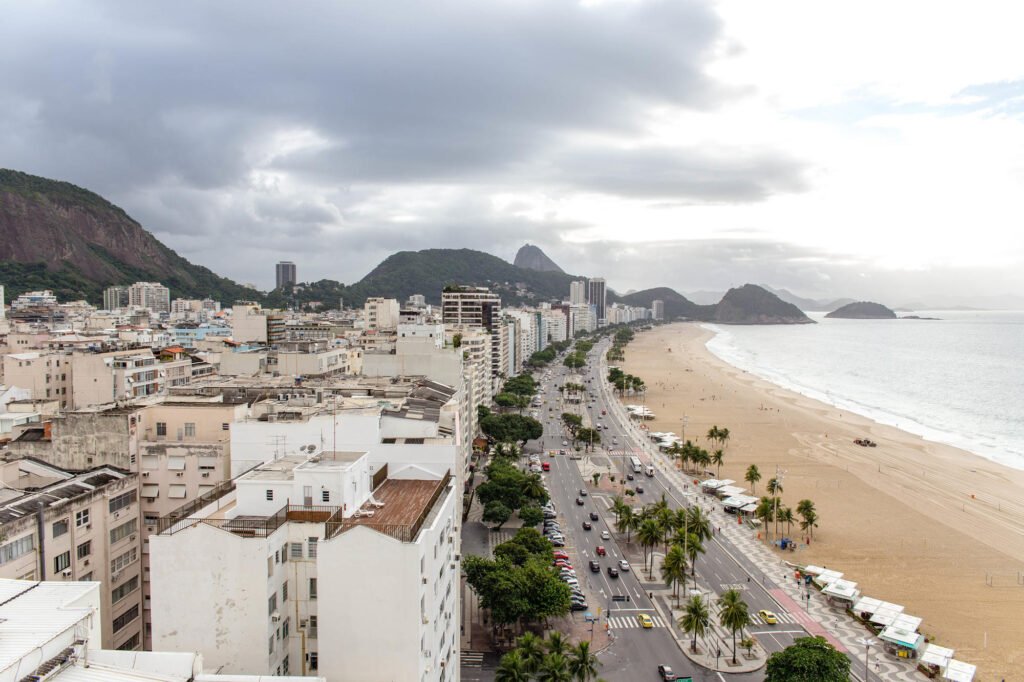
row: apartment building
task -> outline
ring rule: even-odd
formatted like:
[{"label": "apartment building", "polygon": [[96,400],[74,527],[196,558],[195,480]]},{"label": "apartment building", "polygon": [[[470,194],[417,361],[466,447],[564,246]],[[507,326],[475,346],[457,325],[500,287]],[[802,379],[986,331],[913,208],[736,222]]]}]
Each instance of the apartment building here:
[{"label": "apartment building", "polygon": [[652,300],[652,313],[653,319],[661,321],[665,319],[664,304],[664,300]]},{"label": "apartment building", "polygon": [[364,304],[364,316],[367,330],[395,330],[399,321],[399,305],[396,299],[376,297],[369,297]]},{"label": "apartment building", "polygon": [[290,284],[294,285],[297,281],[297,272],[296,263],[289,261],[281,261],[276,264],[275,269],[275,274],[276,288],[280,289],[283,286]]},{"label": "apartment building", "polygon": [[136,650],[142,647],[141,543],[139,530],[138,475],[115,467],[101,466],[77,473],[35,460],[20,459],[1,464],[6,497],[0,506],[0,577],[23,580],[95,581],[99,583],[99,611],[102,622],[98,641],[106,648]]},{"label": "apartment building", "polygon": [[595,312],[598,326],[605,325],[607,302],[606,281],[602,278],[593,278],[588,281],[588,303],[595,308]]},{"label": "apartment building", "polygon": [[276,371],[283,375],[302,377],[314,377],[337,374],[349,376],[359,374],[362,366],[363,349],[343,345],[339,342],[331,343],[326,341],[287,341],[276,344],[275,349],[268,354],[267,363],[267,371]]},{"label": "apartment building", "polygon": [[233,489],[207,504],[161,520],[161,533],[151,539],[155,647],[201,651],[206,662],[226,672],[250,674],[317,673],[331,682],[366,680],[458,680],[458,576],[455,543],[456,496],[450,475],[435,476],[409,465],[389,475],[387,466],[372,477],[365,451],[316,451],[269,461],[235,481]]},{"label": "apartment building", "polygon": [[[0,639],[3,643],[3,656],[0,660],[0,679],[57,682],[266,682],[276,678],[223,675],[204,671],[202,657],[194,652],[128,652],[100,648],[101,634],[106,624],[100,607],[102,586],[98,581],[35,581],[0,579]],[[323,678],[312,677],[277,678],[282,682],[324,682]]]},{"label": "apartment building", "polygon": [[479,327],[491,332],[496,326],[501,306],[501,301],[499,296],[482,287],[463,287],[453,286],[445,289],[442,293],[442,321],[446,326]]},{"label": "apartment building", "polygon": [[170,312],[170,294],[169,289],[159,283],[145,282],[136,282],[128,287],[129,306],[149,309],[152,313]]},{"label": "apartment building", "polygon": [[73,399],[71,372],[71,354],[63,352],[31,352],[11,353],[3,357],[3,375],[6,384],[31,390],[31,397],[35,399],[60,399],[62,408],[66,408]]},{"label": "apartment building", "polygon": [[130,303],[129,291],[128,287],[120,286],[112,286],[105,288],[103,296],[103,309],[109,311],[128,308]]},{"label": "apartment building", "polygon": [[267,311],[254,304],[242,304],[233,307],[231,316],[232,338],[236,342],[249,343],[271,344],[286,340],[287,333],[285,316]]}]

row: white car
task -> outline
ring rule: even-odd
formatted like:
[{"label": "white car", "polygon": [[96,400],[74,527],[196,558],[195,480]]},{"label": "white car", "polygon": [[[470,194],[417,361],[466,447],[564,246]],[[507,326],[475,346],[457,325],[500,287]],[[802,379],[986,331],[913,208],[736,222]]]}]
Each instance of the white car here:
[{"label": "white car", "polygon": [[629,563],[625,560],[620,560],[618,565],[620,570],[626,572],[630,571],[630,567]]},{"label": "white car", "polygon": [[611,538],[610,533],[608,530],[605,530],[601,531],[601,539],[604,540],[610,540]]},{"label": "white car", "polygon": [[562,442],[562,446],[567,446],[568,444],[568,442],[564,440]]}]

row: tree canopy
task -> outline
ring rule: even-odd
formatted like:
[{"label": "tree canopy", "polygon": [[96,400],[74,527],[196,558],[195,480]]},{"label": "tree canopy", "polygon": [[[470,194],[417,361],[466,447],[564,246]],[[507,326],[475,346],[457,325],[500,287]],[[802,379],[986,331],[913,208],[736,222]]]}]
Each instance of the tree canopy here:
[{"label": "tree canopy", "polygon": [[845,682],[849,681],[850,663],[849,659],[829,644],[825,638],[819,637],[796,638],[794,643],[782,651],[774,652],[767,660],[765,682]]}]

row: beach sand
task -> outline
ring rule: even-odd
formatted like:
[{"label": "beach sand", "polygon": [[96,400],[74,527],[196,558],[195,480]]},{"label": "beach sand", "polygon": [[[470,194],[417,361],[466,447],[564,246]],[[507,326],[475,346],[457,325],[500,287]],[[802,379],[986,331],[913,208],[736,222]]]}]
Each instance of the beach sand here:
[{"label": "beach sand", "polygon": [[[842,571],[865,595],[904,605],[905,613],[923,618],[920,630],[941,645],[956,649],[955,658],[980,666],[975,680],[1024,679],[1024,586],[1019,584],[1017,571],[1024,571],[1024,474],[954,447],[936,443],[788,391],[723,362],[703,346],[712,333],[695,324],[677,323],[640,334],[626,347],[623,369],[642,378],[648,387],[645,403],[658,418],[647,423],[652,430],[682,433],[681,417],[689,416],[684,436],[710,451],[715,449],[704,437],[713,424],[730,430],[721,477],[742,481],[748,464],[755,463],[763,476],[753,494],[762,495],[777,466],[786,471],[781,498],[790,508],[806,497],[814,502],[821,521],[807,550],[779,553],[780,558]],[[878,443],[876,448],[860,447],[851,441],[864,436]],[[986,574],[1002,571],[994,587],[986,584]],[[793,537],[805,535],[794,525]],[[639,397],[627,397],[626,403],[639,402]]]}]

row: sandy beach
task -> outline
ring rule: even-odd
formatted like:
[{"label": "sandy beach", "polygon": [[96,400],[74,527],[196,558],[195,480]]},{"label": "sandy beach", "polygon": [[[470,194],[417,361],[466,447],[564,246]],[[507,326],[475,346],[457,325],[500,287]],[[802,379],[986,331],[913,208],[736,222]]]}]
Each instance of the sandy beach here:
[{"label": "sandy beach", "polygon": [[[956,658],[979,665],[977,680],[1024,679],[1024,586],[1017,582],[1018,571],[1024,572],[1024,472],[1007,468],[965,451],[937,443],[782,389],[719,360],[703,346],[712,333],[695,324],[672,324],[639,335],[628,345],[622,368],[647,382],[646,405],[658,415],[649,428],[681,435],[683,414],[689,417],[684,436],[711,451],[705,435],[713,424],[731,430],[721,475],[741,482],[749,464],[755,463],[763,476],[753,493],[762,495],[777,466],[786,471],[782,501],[793,509],[804,497],[814,501],[821,520],[808,549],[784,558],[843,571],[866,595],[905,605],[906,613],[924,618],[920,630],[939,644],[956,649]],[[878,443],[876,448],[859,447],[852,441],[865,436]],[[996,572],[996,586],[986,585],[986,574]]]}]

